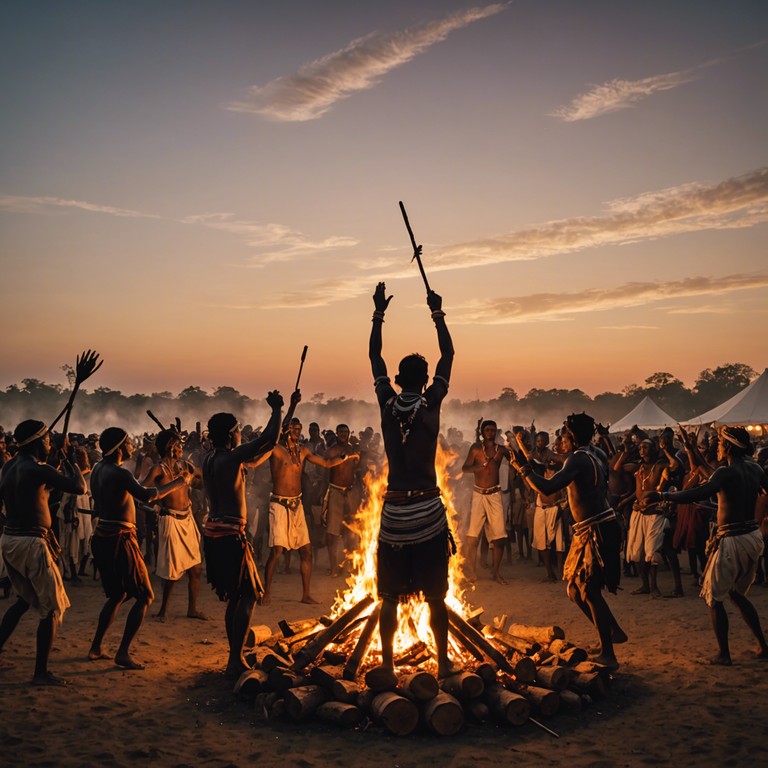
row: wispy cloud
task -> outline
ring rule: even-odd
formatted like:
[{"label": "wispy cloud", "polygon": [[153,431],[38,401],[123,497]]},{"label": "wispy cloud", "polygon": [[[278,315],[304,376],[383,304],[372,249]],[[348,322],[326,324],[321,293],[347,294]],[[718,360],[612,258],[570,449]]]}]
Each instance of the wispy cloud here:
[{"label": "wispy cloud", "polygon": [[576,293],[542,293],[469,302],[459,306],[452,312],[452,322],[459,323],[501,324],[548,320],[561,320],[578,314],[653,304],[659,301],[692,297],[729,295],[734,292],[768,287],[768,273],[756,274],[737,274],[721,277],[698,276],[670,282],[631,282],[611,288],[590,289]]},{"label": "wispy cloud", "polygon": [[262,86],[251,86],[245,100],[231,103],[226,108],[235,111],[253,113],[278,121],[306,121],[319,118],[337,102],[376,85],[382,77],[444,39],[452,32],[504,10],[508,3],[499,3],[463,10],[438,21],[390,34],[374,33],[351,42],[344,48],[304,65],[294,74],[278,78]]},{"label": "wispy cloud", "polygon": [[[431,247],[425,250],[426,269],[429,273],[572,254],[589,248],[622,245],[698,231],[751,227],[768,221],[768,167],[714,184],[692,183],[612,201],[606,205],[607,212],[604,216],[570,218],[546,222],[503,235],[452,245]],[[275,296],[272,305],[275,309],[301,306],[321,306],[363,295],[372,290],[371,265],[375,264],[376,280],[418,279],[418,271],[407,263],[407,254],[391,255],[386,254],[364,266],[365,273],[326,283],[313,283],[310,287]]]},{"label": "wispy cloud", "polygon": [[182,222],[200,225],[243,237],[248,245],[260,250],[260,254],[251,260],[250,266],[263,266],[269,262],[288,261],[318,253],[350,247],[359,244],[356,239],[344,236],[333,236],[314,241],[303,233],[280,224],[249,221],[236,219],[232,213],[214,213],[184,217]]},{"label": "wispy cloud", "polygon": [[652,76],[636,80],[613,79],[602,84],[593,86],[591,90],[577,96],[568,104],[555,110],[551,115],[567,122],[572,122],[594,118],[604,114],[621,110],[634,106],[638,102],[658,92],[671,90],[695,79],[698,67],[685,70]]},{"label": "wispy cloud", "polygon": [[120,217],[160,219],[158,215],[109,206],[100,205],[78,200],[65,199],[51,196],[26,196],[0,195],[0,209],[18,213],[41,213],[51,208],[72,208],[94,213],[107,214]]},{"label": "wispy cloud", "polygon": [[635,330],[659,330],[659,326],[646,325],[630,324],[624,325],[598,326],[602,330],[614,330],[618,331]]},{"label": "wispy cloud", "polygon": [[592,86],[590,90],[575,97],[570,103],[555,110],[551,115],[568,122],[590,119],[609,113],[632,107],[640,101],[656,93],[671,90],[697,79],[700,71],[727,61],[738,55],[765,46],[768,40],[762,40],[740,48],[725,56],[716,58],[686,69],[656,75],[636,80],[613,79],[601,84]]}]

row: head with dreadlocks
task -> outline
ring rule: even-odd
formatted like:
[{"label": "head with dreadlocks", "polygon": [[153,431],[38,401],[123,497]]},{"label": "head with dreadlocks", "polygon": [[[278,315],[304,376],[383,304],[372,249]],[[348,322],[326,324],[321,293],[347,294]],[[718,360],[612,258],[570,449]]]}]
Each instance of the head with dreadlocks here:
[{"label": "head with dreadlocks", "polygon": [[428,381],[428,364],[425,358],[421,355],[417,353],[413,353],[402,359],[399,365],[398,372],[394,379],[396,384],[400,387],[402,391],[421,393],[424,389]]},{"label": "head with dreadlocks", "polygon": [[566,431],[572,438],[576,447],[586,445],[590,443],[595,431],[595,423],[592,417],[583,412],[580,414],[572,414],[567,417],[564,425]]},{"label": "head with dreadlocks", "polygon": [[754,451],[749,434],[745,428],[740,426],[722,426],[719,431],[719,458],[731,457],[736,458],[741,458],[752,455]]}]

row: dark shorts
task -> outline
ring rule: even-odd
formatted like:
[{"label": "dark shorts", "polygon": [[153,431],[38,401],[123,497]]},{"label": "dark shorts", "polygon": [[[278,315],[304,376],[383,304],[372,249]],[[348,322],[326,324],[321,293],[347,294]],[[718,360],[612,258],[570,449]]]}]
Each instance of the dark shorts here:
[{"label": "dark shorts", "polygon": [[246,595],[259,595],[264,592],[255,564],[252,546],[243,535],[234,534],[225,536],[203,536],[203,544],[205,555],[207,579],[221,601],[237,599]]},{"label": "dark shorts", "polygon": [[104,591],[108,599],[119,599],[124,596],[131,598],[153,600],[154,596],[149,575],[134,532],[123,532],[112,535],[94,535],[91,542],[91,549],[95,564],[101,577]]},{"label": "dark shorts", "polygon": [[399,546],[379,542],[377,554],[377,569],[378,593],[381,598],[399,599],[422,592],[427,600],[434,599],[444,599],[447,593],[448,579],[449,539],[446,531],[425,542]]}]

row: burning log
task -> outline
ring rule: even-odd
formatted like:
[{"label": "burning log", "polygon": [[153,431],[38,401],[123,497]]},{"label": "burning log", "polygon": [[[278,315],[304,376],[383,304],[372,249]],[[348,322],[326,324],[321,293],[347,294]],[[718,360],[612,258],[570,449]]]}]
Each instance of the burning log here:
[{"label": "burning log", "polygon": [[268,683],[270,688],[274,691],[280,693],[296,687],[303,686],[307,684],[307,678],[289,669],[282,667],[275,667],[270,672],[268,676]]},{"label": "burning log", "polygon": [[511,635],[509,633],[491,626],[485,626],[482,631],[486,635],[493,638],[505,647],[511,651],[525,655],[530,655],[540,649],[540,643],[533,643],[529,640]]},{"label": "burning log", "polygon": [[285,705],[285,709],[291,718],[298,721],[307,719],[311,715],[323,704],[328,700],[329,696],[328,692],[319,685],[306,685],[292,688],[286,691],[284,697]]},{"label": "burning log", "polygon": [[340,702],[347,703],[351,703],[355,702],[362,689],[358,683],[343,679],[336,679],[331,686],[331,691],[334,698]]},{"label": "burning log", "polygon": [[461,700],[469,700],[477,698],[481,696],[485,689],[485,684],[482,677],[476,674],[467,672],[463,672],[455,675],[448,676],[440,681],[440,688],[445,692]]},{"label": "burning log", "polygon": [[423,657],[429,658],[430,656],[428,647],[426,643],[422,641],[417,641],[394,659],[395,666],[412,666],[417,664]]},{"label": "burning log", "polygon": [[349,703],[344,703],[337,701],[330,701],[320,705],[315,711],[315,714],[319,719],[336,724],[343,727],[352,727],[360,723],[365,717],[364,713],[357,707]]},{"label": "burning log", "polygon": [[484,696],[492,714],[502,721],[514,725],[522,725],[530,718],[531,704],[524,696],[510,691],[500,684],[496,684],[486,688]]},{"label": "burning log", "polygon": [[562,691],[568,684],[570,677],[567,671],[562,666],[550,666],[536,668],[535,679],[537,683],[546,688],[556,691]]},{"label": "burning log", "polygon": [[373,603],[373,597],[367,596],[340,616],[328,627],[317,635],[298,652],[292,665],[292,669],[297,672],[309,665],[326,646],[330,643],[367,608]]},{"label": "burning log", "polygon": [[459,641],[474,658],[484,664],[486,657],[482,652],[470,639],[464,628],[456,624],[449,615],[449,630]]},{"label": "burning log", "polygon": [[463,710],[459,702],[452,696],[444,691],[442,691],[424,705],[423,720],[431,730],[439,735],[446,736],[454,735],[463,727],[465,719]]},{"label": "burning log", "polygon": [[496,648],[476,629],[469,624],[452,609],[448,608],[449,623],[454,627],[459,630],[485,655],[498,665],[500,669],[512,673],[515,671],[501,652]]},{"label": "burning log", "polygon": [[419,723],[419,711],[417,706],[408,699],[393,692],[388,691],[379,694],[374,697],[371,704],[371,709],[375,720],[383,725],[387,730],[396,735],[407,735],[413,732]]},{"label": "burning log", "polygon": [[536,626],[520,624],[511,624],[507,629],[508,634],[527,639],[542,645],[546,645],[557,639],[564,639],[565,635],[564,631],[560,627],[554,626]]},{"label": "burning log", "polygon": [[428,701],[435,698],[439,694],[440,688],[435,677],[427,672],[423,671],[417,671],[417,672],[401,677],[398,683],[398,692],[413,700],[420,701]]},{"label": "burning log", "polygon": [[354,680],[357,676],[359,668],[368,652],[372,639],[373,634],[377,626],[381,610],[381,603],[380,601],[368,617],[358,640],[352,653],[347,660],[343,672],[343,677],[347,680]]}]

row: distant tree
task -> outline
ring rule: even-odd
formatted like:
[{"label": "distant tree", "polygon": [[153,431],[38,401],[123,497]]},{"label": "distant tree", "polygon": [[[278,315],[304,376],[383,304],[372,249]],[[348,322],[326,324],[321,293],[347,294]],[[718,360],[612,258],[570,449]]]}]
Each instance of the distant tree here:
[{"label": "distant tree", "polygon": [[695,411],[692,392],[686,388],[682,381],[668,372],[656,372],[645,380],[646,387],[645,392],[657,405],[672,416],[679,419],[686,418],[693,415]]},{"label": "distant tree", "polygon": [[519,398],[516,390],[510,387],[504,387],[501,392],[498,399],[502,403],[518,402]]},{"label": "distant tree", "polygon": [[721,365],[712,370],[708,368],[700,372],[694,384],[694,392],[696,396],[696,404],[698,412],[703,412],[717,406],[732,397],[744,388],[757,376],[757,372],[748,365],[739,363]]}]

